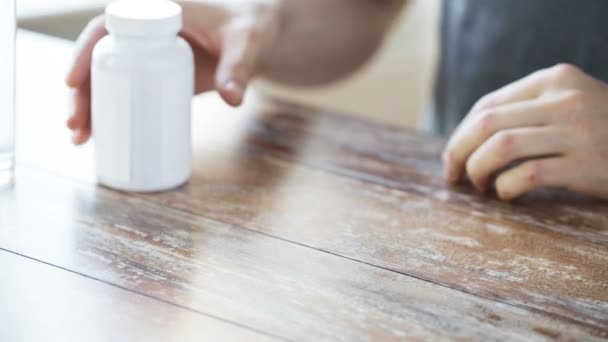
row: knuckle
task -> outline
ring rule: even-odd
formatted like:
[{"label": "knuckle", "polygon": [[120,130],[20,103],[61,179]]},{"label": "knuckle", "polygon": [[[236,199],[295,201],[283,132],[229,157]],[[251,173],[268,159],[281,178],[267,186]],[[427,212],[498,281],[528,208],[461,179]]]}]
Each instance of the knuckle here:
[{"label": "knuckle", "polygon": [[479,115],[478,124],[479,130],[482,135],[486,136],[492,134],[495,130],[497,118],[498,114],[494,111],[489,110],[485,110]]},{"label": "knuckle", "polygon": [[481,99],[480,98],[474,106],[477,110],[481,110],[482,111],[494,106],[495,102],[493,94],[489,93],[491,94],[484,95]]},{"label": "knuckle", "polygon": [[496,138],[497,152],[501,157],[505,157],[509,155],[513,150],[514,143],[516,138],[514,134],[507,132],[500,132],[496,134]]},{"label": "knuckle", "polygon": [[541,184],[542,180],[542,172],[541,167],[539,162],[537,162],[531,161],[533,162],[528,162],[528,164],[524,174],[525,180],[528,186],[536,186]]},{"label": "knuckle", "polygon": [[559,82],[568,81],[573,79],[577,77],[581,72],[579,68],[573,65],[566,63],[560,63],[551,68],[551,73],[553,76],[554,81]]}]

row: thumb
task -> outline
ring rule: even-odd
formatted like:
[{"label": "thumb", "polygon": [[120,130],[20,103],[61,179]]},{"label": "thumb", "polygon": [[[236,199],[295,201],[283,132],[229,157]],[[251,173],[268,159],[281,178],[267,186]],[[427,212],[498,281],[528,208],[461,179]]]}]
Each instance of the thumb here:
[{"label": "thumb", "polygon": [[259,30],[251,25],[238,25],[228,28],[223,36],[222,46],[222,50],[216,74],[216,86],[224,101],[233,106],[237,106],[241,104],[249,82],[255,75],[257,67],[260,48],[259,45]]},{"label": "thumb", "polygon": [[83,85],[89,77],[93,50],[98,41],[108,34],[105,28],[103,16],[99,16],[90,21],[79,37],[76,46],[76,56],[66,78],[66,83],[72,88],[77,88]]}]

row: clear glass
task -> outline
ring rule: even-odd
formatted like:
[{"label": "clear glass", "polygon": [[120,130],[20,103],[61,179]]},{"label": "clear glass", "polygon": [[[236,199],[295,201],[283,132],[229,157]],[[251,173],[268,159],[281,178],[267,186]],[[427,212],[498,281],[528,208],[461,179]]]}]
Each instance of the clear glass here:
[{"label": "clear glass", "polygon": [[15,37],[16,27],[15,0],[0,0],[3,3],[0,6],[0,190],[9,187],[13,184],[14,177],[15,125]]}]

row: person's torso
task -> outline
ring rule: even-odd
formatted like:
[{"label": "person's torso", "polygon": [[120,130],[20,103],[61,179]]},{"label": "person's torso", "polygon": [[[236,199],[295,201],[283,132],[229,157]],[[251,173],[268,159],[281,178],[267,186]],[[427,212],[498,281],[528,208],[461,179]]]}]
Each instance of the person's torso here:
[{"label": "person's torso", "polygon": [[476,101],[484,95],[540,69],[563,63],[575,64],[596,78],[608,81],[608,1],[599,0],[444,0],[442,12],[442,55],[437,79],[434,106],[436,118],[434,130],[447,135],[454,129]]}]

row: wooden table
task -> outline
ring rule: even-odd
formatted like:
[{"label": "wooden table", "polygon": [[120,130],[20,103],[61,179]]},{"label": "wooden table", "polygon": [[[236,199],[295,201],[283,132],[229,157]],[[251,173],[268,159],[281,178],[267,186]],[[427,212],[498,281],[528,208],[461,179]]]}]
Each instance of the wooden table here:
[{"label": "wooden table", "polygon": [[0,341],[47,340],[128,341],[275,340],[399,340],[404,339],[545,340],[599,340],[608,337],[608,203],[556,192],[539,192],[511,204],[475,195],[468,186],[456,189],[446,187],[440,177],[442,140],[332,114],[302,114],[295,110],[265,110],[257,105],[229,111],[212,96],[195,99],[195,174],[188,186],[162,194],[125,194],[94,186],[91,147],[73,148],[63,122],[69,109],[62,78],[71,54],[71,44],[23,32],[19,34],[18,168],[16,189],[0,194]]}]

